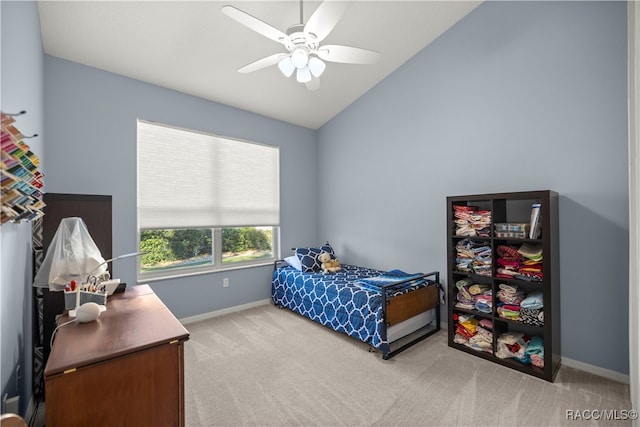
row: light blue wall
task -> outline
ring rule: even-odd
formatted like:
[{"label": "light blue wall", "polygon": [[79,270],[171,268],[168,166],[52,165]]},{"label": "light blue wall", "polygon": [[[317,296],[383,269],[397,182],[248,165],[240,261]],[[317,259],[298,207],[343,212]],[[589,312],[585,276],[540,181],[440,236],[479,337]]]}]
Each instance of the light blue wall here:
[{"label": "light blue wall", "polygon": [[[32,394],[32,286],[32,258],[31,225],[23,222],[19,224],[5,223],[0,228],[0,281],[1,367],[1,393],[10,396],[20,395],[22,415]],[[43,93],[42,84],[43,62],[38,12],[35,2],[10,2],[2,1],[0,5],[1,17],[1,111],[12,114],[26,109],[27,114],[17,117],[15,126],[26,135],[40,134],[37,138],[25,140],[35,154],[44,162],[43,146],[44,136],[42,115],[43,111]]]},{"label": "light blue wall", "polygon": [[446,196],[482,193],[552,189],[560,193],[560,230],[562,356],[622,373],[628,373],[628,196],[627,169],[626,2],[495,2],[486,2],[322,128],[318,140],[319,184],[320,240],[329,239],[343,261],[386,268],[399,268],[411,271],[446,270]]},{"label": "light blue wall", "polygon": [[[315,184],[316,132],[243,111],[53,57],[45,54],[45,126],[50,143],[45,147],[47,162],[47,192],[113,195],[113,251],[114,255],[135,252],[136,246],[136,122],[138,118],[176,126],[279,146],[281,167],[281,236],[283,248],[289,248],[300,241],[316,244],[316,190],[309,191],[309,183]],[[269,298],[273,266],[268,266],[150,283],[153,289],[178,318],[187,317]],[[132,258],[113,263],[114,275],[130,284],[135,284],[136,266]],[[178,163],[175,167],[189,175],[192,166]],[[222,277],[230,277],[230,287],[222,288]]]}]

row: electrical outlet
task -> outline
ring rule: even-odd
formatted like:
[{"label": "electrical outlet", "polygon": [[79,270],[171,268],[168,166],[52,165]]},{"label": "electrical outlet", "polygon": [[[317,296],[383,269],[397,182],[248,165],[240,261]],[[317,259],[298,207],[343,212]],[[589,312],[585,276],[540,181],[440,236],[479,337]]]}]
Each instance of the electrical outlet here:
[{"label": "electrical outlet", "polygon": [[223,287],[229,287],[229,278],[223,278]]}]

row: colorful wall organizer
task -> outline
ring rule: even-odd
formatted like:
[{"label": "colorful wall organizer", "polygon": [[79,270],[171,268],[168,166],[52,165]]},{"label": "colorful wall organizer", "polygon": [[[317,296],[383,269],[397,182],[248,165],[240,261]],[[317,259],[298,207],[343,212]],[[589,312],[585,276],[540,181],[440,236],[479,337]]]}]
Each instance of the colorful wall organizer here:
[{"label": "colorful wall organizer", "polygon": [[10,221],[17,222],[35,220],[43,215],[43,209],[45,205],[43,201],[43,174],[38,170],[39,158],[31,151],[29,146],[23,141],[26,137],[14,126],[14,116],[26,113],[22,112],[18,114],[9,114],[1,113],[1,162],[0,166],[1,202],[0,224]]}]

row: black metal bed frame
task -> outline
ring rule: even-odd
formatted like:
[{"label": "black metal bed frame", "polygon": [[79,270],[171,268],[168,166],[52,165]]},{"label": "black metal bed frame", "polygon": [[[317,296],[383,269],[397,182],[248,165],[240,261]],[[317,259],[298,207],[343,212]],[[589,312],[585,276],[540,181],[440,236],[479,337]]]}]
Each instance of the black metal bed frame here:
[{"label": "black metal bed frame", "polygon": [[[424,279],[434,281],[428,286],[436,286],[438,291],[436,306],[434,307],[436,319],[436,325],[432,326],[433,321],[428,324],[409,334],[396,340],[396,342],[410,335],[415,334],[423,329],[427,329],[411,340],[405,343],[396,349],[391,350],[391,342],[389,343],[389,352],[382,351],[382,359],[388,360],[441,330],[440,297],[440,292],[443,292],[443,287],[440,281],[440,274],[437,270],[432,272],[401,281],[381,286],[382,296],[382,302],[384,321],[384,327],[381,332],[383,341],[387,341],[387,329],[390,325],[387,321],[387,307],[389,303],[387,293],[397,287],[407,283]],[[274,261],[274,271],[283,264],[288,265],[284,259]],[[427,279],[432,276],[434,279]]]}]

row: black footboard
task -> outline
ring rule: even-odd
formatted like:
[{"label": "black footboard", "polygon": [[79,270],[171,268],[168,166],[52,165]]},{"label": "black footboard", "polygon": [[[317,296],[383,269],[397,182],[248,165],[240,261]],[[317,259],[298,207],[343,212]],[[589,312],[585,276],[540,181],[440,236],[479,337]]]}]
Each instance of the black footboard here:
[{"label": "black footboard", "polygon": [[[387,360],[418,343],[439,331],[441,318],[440,311],[440,292],[442,288],[439,272],[435,271],[421,275],[420,277],[407,280],[384,286],[383,293],[383,306],[385,322],[384,338],[387,339],[387,328],[391,326],[390,317],[397,318],[395,314],[392,317],[389,312],[390,306],[393,302],[393,298],[387,298],[388,291],[392,291],[394,287],[398,287],[408,282],[424,279],[434,283],[422,289],[431,294],[431,302],[403,301],[403,304],[407,306],[405,315],[408,319],[411,315],[416,315],[422,312],[435,309],[435,326],[433,322],[407,335],[408,336],[415,335],[412,339],[402,344],[397,348],[391,349],[393,343],[389,342],[389,351],[382,353],[383,359]],[[401,297],[409,297],[412,293],[418,291],[413,291]],[[426,304],[428,308],[424,309],[420,304]],[[416,298],[422,298],[423,295],[420,296]],[[400,341],[403,337],[395,341]]]}]

